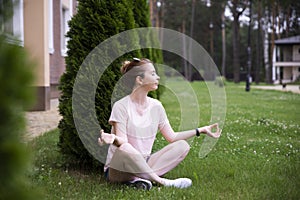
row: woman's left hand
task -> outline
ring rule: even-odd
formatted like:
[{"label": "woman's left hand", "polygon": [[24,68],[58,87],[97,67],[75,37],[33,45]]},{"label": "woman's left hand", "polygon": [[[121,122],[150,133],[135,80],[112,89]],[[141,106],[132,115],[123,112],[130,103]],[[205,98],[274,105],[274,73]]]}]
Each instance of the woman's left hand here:
[{"label": "woman's left hand", "polygon": [[[213,138],[219,138],[221,135],[222,130],[219,127],[218,123],[216,123],[214,124],[200,128],[199,129],[200,132],[203,133],[204,133]],[[213,129],[216,129],[215,133],[214,131],[213,133]]]},{"label": "woman's left hand", "polygon": [[98,144],[101,146],[105,144],[113,144],[113,143],[115,139],[115,135],[113,134],[109,134],[104,132],[104,130],[101,130],[100,133],[100,137],[98,139]]}]

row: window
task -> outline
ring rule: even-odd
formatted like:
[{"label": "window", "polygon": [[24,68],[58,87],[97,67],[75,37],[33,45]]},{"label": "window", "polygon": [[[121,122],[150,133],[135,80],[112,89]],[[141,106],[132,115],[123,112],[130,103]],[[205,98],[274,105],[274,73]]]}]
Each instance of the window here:
[{"label": "window", "polygon": [[61,52],[62,56],[66,56],[67,49],[67,45],[68,39],[66,36],[66,35],[69,30],[68,22],[71,18],[72,15],[73,1],[71,0],[67,1],[64,1],[68,3],[63,3],[61,11]]},{"label": "window", "polygon": [[54,47],[54,40],[53,25],[53,0],[49,0],[49,30],[48,28],[49,32],[49,53],[52,54],[53,54],[55,50]]},{"label": "window", "polygon": [[3,15],[2,13],[0,17],[1,30],[2,34],[3,32],[10,35],[13,35],[13,22],[11,18],[9,18],[9,14],[12,13],[13,13],[12,1],[6,1],[5,3],[2,1],[0,1],[0,7],[2,12],[3,10]]},{"label": "window", "polygon": [[[10,0],[5,2],[1,1],[0,2],[0,8],[8,12],[12,13],[12,17],[10,18],[9,19],[7,15],[3,15],[0,19],[1,28],[0,26],[0,32],[4,33],[9,36],[9,42],[23,46],[24,44],[24,38],[23,17],[23,0]],[[13,7],[11,7],[7,5],[11,5]]]},{"label": "window", "polygon": [[67,9],[63,7],[62,10],[62,17],[61,32],[62,36],[61,34],[61,47],[62,55],[64,56],[66,55],[67,47],[67,41],[66,34],[68,30],[67,20],[68,14],[68,9]]}]

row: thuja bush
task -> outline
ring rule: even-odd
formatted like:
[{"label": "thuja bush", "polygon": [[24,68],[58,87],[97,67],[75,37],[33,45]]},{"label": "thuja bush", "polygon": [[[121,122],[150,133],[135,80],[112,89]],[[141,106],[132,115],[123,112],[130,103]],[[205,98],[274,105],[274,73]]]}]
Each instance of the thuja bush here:
[{"label": "thuja bush", "polygon": [[[116,40],[114,46],[118,48],[109,49],[99,47],[105,40],[117,34],[127,30],[150,25],[149,21],[147,5],[147,1],[137,1],[141,4],[136,5],[135,1],[127,1],[123,0],[115,1],[80,0],[77,9],[77,13],[69,22],[70,29],[66,36],[69,38],[68,45],[68,50],[66,60],[66,71],[62,76],[60,82],[61,97],[60,98],[59,111],[62,116],[59,126],[60,135],[58,145],[62,153],[68,158],[66,161],[81,166],[98,167],[103,165],[93,157],[98,153],[97,138],[99,135],[99,126],[106,132],[110,132],[111,128],[108,123],[112,105],[112,95],[116,84],[121,77],[120,68],[122,61],[130,59],[133,57],[147,57],[151,59],[155,62],[161,62],[161,52],[158,50],[153,50],[149,49],[139,50],[139,38],[138,34],[133,34],[130,39],[137,50],[124,54],[118,54],[126,48],[125,42]],[[105,64],[111,54],[118,55],[122,55],[115,60],[106,67]],[[136,10],[136,6],[141,6],[140,15],[135,15],[133,11]],[[83,83],[74,90],[76,80]],[[81,118],[80,122],[75,122],[76,116]],[[77,105],[77,111],[74,111],[73,105]],[[157,92],[151,95],[157,97]],[[96,86],[95,91],[90,91]],[[155,38],[153,35],[152,39],[154,42]],[[82,73],[78,76],[80,69]],[[96,75],[101,74],[101,78]],[[96,118],[92,116],[96,113]],[[89,151],[86,146],[90,147]],[[72,97],[76,95],[75,99]]]},{"label": "thuja bush", "polygon": [[33,193],[29,191],[29,187],[26,178],[28,171],[30,155],[22,139],[25,131],[25,124],[24,109],[28,109],[32,102],[32,98],[33,92],[30,86],[32,85],[33,76],[31,72],[32,66],[27,57],[23,47],[13,44],[8,43],[12,38],[9,39],[5,36],[0,34],[0,114],[0,156],[2,161],[0,167],[0,199],[33,199]]}]

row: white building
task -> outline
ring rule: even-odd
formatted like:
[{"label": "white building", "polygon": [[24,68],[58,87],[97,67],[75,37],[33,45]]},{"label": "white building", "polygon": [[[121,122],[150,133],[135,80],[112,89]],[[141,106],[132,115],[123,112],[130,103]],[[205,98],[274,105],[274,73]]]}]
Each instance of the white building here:
[{"label": "white building", "polygon": [[280,83],[287,83],[292,82],[300,78],[300,35],[296,36],[280,39],[275,41],[275,48],[273,54],[273,60],[272,77],[273,83],[277,84]]}]

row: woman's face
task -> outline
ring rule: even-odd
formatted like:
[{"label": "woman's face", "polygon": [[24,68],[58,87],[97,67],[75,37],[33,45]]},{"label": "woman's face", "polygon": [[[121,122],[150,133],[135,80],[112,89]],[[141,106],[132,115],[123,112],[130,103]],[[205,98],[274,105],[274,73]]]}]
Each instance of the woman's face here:
[{"label": "woman's face", "polygon": [[160,77],[158,76],[154,67],[152,63],[148,63],[144,65],[143,64],[143,69],[145,69],[144,73],[144,77],[141,77],[140,82],[140,86],[145,88],[146,90],[151,91],[156,90],[158,87]]}]

